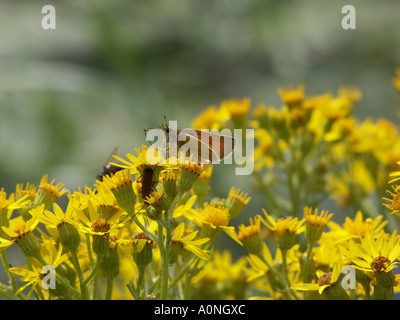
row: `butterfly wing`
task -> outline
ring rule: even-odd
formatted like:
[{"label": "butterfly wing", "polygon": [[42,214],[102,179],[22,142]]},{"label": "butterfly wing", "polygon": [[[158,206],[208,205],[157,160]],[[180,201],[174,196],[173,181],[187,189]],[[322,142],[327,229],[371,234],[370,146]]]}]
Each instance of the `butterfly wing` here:
[{"label": "butterfly wing", "polygon": [[208,132],[191,129],[184,129],[179,131],[178,138],[179,143],[184,143],[180,146],[179,151],[184,151],[187,157],[192,157],[192,161],[204,164],[205,163],[210,163],[214,164],[217,163],[231,155],[236,145],[236,140],[233,138],[225,135],[221,135]]}]

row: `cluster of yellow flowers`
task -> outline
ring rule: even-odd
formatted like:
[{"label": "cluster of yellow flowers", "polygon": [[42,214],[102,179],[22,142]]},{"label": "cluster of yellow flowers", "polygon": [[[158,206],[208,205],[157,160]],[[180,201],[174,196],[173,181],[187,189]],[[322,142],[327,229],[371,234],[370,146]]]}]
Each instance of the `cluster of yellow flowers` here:
[{"label": "cluster of yellow flowers", "polygon": [[[261,214],[251,214],[248,225],[234,226],[234,219],[245,212],[251,197],[239,188],[232,187],[224,199],[213,197],[209,187],[214,166],[195,164],[184,158],[164,160],[158,151],[144,146],[123,158],[114,156],[120,164],[113,163],[115,170],[97,180],[95,185],[71,192],[45,175],[38,186],[29,183],[17,185],[14,193],[8,196],[4,189],[0,189],[0,254],[9,279],[9,284],[0,284],[0,295],[8,299],[205,299],[392,299],[400,280],[394,271],[400,258],[400,237],[397,233],[397,221],[385,219],[385,212],[393,219],[400,210],[400,186],[394,184],[400,179],[395,163],[400,159],[400,137],[395,125],[386,120],[360,122],[352,116],[352,108],[362,97],[358,89],[340,88],[336,96],[328,94],[306,98],[304,85],[289,89],[278,89],[284,105],[281,109],[259,105],[252,107],[250,99],[223,101],[219,107],[208,107],[192,124],[194,129],[254,128],[255,151],[254,191],[265,195],[267,211],[260,207]],[[222,231],[229,236],[233,246],[242,246],[248,253],[234,262],[231,251],[217,251],[214,243]],[[329,204],[330,198],[336,200],[336,204],[354,214],[354,219],[347,216],[342,224],[334,222],[334,214],[317,208]],[[26,258],[26,266],[11,267],[7,255],[9,246],[18,246]],[[60,197],[66,198],[65,209],[56,203]],[[388,183],[392,186],[384,198]]]},{"label": "cluster of yellow flowers", "polygon": [[[170,299],[174,298],[187,299],[192,298],[191,283],[200,279],[199,272],[205,268],[203,261],[210,261],[211,254],[210,248],[220,232],[224,231],[237,241],[234,227],[229,227],[229,219],[239,214],[249,201],[248,197],[238,189],[232,188],[227,198],[203,203],[208,194],[212,167],[195,164],[184,158],[179,159],[179,164],[169,164],[169,159],[161,159],[156,151],[150,153],[147,146],[136,149],[137,155],[127,154],[127,160],[119,158],[121,167],[112,174],[103,176],[95,185],[72,193],[66,190],[61,183],[55,184],[54,180],[49,183],[45,174],[38,187],[32,184],[17,185],[15,192],[8,197],[3,188],[0,192],[0,215],[1,219],[0,248],[3,261],[10,279],[10,286],[1,285],[0,294],[9,299],[16,297],[23,299],[30,298],[33,294],[39,299],[51,298],[74,299]],[[27,258],[27,265],[22,267],[9,267],[6,250],[15,243]],[[56,202],[64,194],[69,200],[64,211]],[[54,268],[54,287],[48,285],[51,275],[48,266]],[[25,297],[24,289],[30,288]],[[151,191],[146,196],[144,189]]]}]

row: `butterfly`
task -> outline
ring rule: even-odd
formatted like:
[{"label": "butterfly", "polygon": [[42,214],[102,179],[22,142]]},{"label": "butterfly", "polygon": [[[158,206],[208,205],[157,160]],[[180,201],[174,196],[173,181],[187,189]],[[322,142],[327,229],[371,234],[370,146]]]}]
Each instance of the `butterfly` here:
[{"label": "butterfly", "polygon": [[[172,126],[169,126],[165,115],[164,117],[166,123],[159,129],[144,129],[143,131],[147,133],[153,130],[161,130],[163,133],[164,139],[162,140],[166,147],[169,157],[179,157],[183,156],[192,162],[200,164],[216,164],[230,156],[233,152],[237,143],[236,139],[227,135],[222,135],[205,131],[190,129],[178,129]],[[153,132],[155,135],[159,136],[158,134]]]}]

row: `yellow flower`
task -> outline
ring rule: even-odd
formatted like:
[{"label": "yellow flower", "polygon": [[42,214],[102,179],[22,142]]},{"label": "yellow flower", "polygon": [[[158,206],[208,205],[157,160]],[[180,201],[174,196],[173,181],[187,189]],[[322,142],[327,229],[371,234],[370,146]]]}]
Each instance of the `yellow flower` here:
[{"label": "yellow flower", "polygon": [[221,105],[221,109],[226,108],[230,114],[234,129],[241,129],[243,130],[247,128],[247,118],[250,107],[251,104],[250,99],[246,98],[246,99],[239,100],[235,100],[233,99],[224,101]]},{"label": "yellow flower", "polygon": [[313,214],[311,207],[304,207],[304,213],[305,227],[306,237],[309,243],[316,243],[320,239],[323,232],[328,222],[332,218],[333,214],[326,211],[322,210],[320,214],[318,214],[318,210],[316,207]]},{"label": "yellow flower", "polygon": [[368,272],[390,272],[397,264],[396,260],[397,260],[400,254],[400,236],[396,235],[396,231],[390,235],[383,233],[375,240],[369,232],[362,240],[361,243],[357,243],[352,240],[350,240],[346,254],[346,258],[351,261],[355,268]]},{"label": "yellow flower", "polygon": [[[9,271],[15,274],[22,276],[21,281],[28,283],[24,285],[17,290],[15,294],[17,295],[29,286],[32,285],[30,291],[28,292],[27,299],[29,299],[33,291],[37,286],[43,289],[48,289],[47,283],[43,283],[44,278],[49,270],[44,269],[43,264],[38,261],[34,259],[32,262],[33,268],[31,269],[27,267],[19,267],[9,268]],[[61,264],[69,259],[69,254],[62,254],[63,250],[61,245],[56,255],[53,254],[51,249],[47,259],[48,267],[52,267],[54,271]],[[46,271],[46,273],[43,272]]]},{"label": "yellow flower", "polygon": [[250,224],[248,227],[242,224],[237,228],[239,229],[237,237],[239,241],[241,241],[249,253],[258,254],[262,249],[262,243],[260,235],[260,223],[262,218],[258,214],[254,219],[250,218]]},{"label": "yellow flower", "polygon": [[312,260],[317,270],[320,269],[326,272],[328,270],[332,267],[335,261],[341,259],[341,253],[340,248],[334,238],[333,241],[330,237],[324,236],[327,234],[323,234],[320,241],[320,245],[313,248],[312,251]]},{"label": "yellow flower", "polygon": [[25,255],[30,256],[37,258],[40,254],[40,244],[38,240],[33,233],[35,229],[39,222],[35,210],[43,210],[43,205],[42,205],[36,209],[31,209],[32,218],[25,222],[21,216],[10,220],[10,226],[8,227],[3,226],[1,227],[5,234],[9,235],[9,240],[0,238],[0,252],[15,243],[18,245]]},{"label": "yellow flower", "polygon": [[303,102],[305,94],[305,89],[304,85],[299,85],[298,87],[290,88],[282,88],[278,89],[278,92],[283,102],[288,105],[297,105]]},{"label": "yellow flower", "polygon": [[142,232],[138,232],[133,235],[131,240],[129,241],[132,247],[134,247],[138,253],[142,252],[146,245],[150,246],[152,248],[150,249],[154,249],[157,248],[157,244],[152,240],[148,238],[148,237],[145,233],[141,231]]},{"label": "yellow flower", "polygon": [[[333,271],[325,273],[321,270],[317,270],[318,283],[299,283],[291,285],[291,289],[295,290],[306,291],[318,291],[320,295],[326,290],[331,289],[341,288],[337,282],[342,270],[343,265],[340,259],[335,262],[333,267]],[[347,294],[345,295],[340,295],[335,298],[341,299],[345,298],[344,299],[348,298]]]},{"label": "yellow flower", "polygon": [[351,238],[356,239],[362,239],[366,234],[370,233],[374,235],[378,235],[379,233],[383,232],[383,229],[387,223],[387,221],[383,221],[383,215],[373,218],[368,218],[363,221],[363,215],[361,211],[357,211],[354,220],[349,217],[345,217],[345,221],[342,226],[333,221],[329,221],[328,226],[330,230],[326,237],[332,238],[337,243],[342,243],[346,241]]},{"label": "yellow flower", "polygon": [[196,290],[193,291],[194,295],[194,299],[243,299],[246,289],[248,286],[246,270],[246,258],[240,258],[233,262],[231,252],[227,250],[223,251],[224,252],[215,251],[209,261],[202,260],[200,266],[200,270],[193,278],[192,282],[193,286]]},{"label": "yellow flower", "polygon": [[194,216],[194,222],[201,227],[201,238],[209,238],[212,243],[215,240],[219,232],[222,230],[230,236],[237,242],[240,244],[242,243],[237,239],[236,233],[234,227],[228,227],[229,219],[229,209],[225,207],[211,205],[213,204],[204,203],[204,207],[199,211],[199,215]]},{"label": "yellow flower", "polygon": [[[16,197],[13,192],[7,199],[7,195],[3,188],[0,191],[0,227],[2,226],[9,227],[9,220],[11,217],[14,210],[20,210],[32,201],[29,199],[27,199],[28,195],[26,195],[18,199]],[[0,229],[0,237],[5,237],[4,231]],[[26,216],[30,216],[29,214]]]},{"label": "yellow flower", "polygon": [[[133,186],[131,178],[131,169],[126,169],[117,172],[112,176],[105,176],[101,184],[109,188],[115,197],[117,205],[123,210],[127,212],[128,214],[133,215],[135,214],[136,195],[133,189]],[[118,215],[118,212],[114,213]]]},{"label": "yellow flower", "polygon": [[248,204],[251,199],[251,197],[249,197],[247,193],[243,192],[241,192],[241,190],[237,188],[231,187],[231,188],[228,195],[226,199],[226,206],[229,210],[230,217],[233,218],[239,215],[239,214],[245,207]]},{"label": "yellow flower", "polygon": [[186,235],[184,234],[185,230],[185,223],[181,223],[174,229],[171,240],[171,243],[179,244],[183,249],[188,251],[192,253],[202,259],[208,260],[210,257],[207,252],[199,247],[199,246],[208,242],[209,240],[208,238],[204,238],[196,240],[195,239],[198,232],[197,230]]},{"label": "yellow flower", "polygon": [[33,202],[35,198],[37,193],[37,189],[35,185],[27,183],[25,187],[25,189],[23,184],[17,184],[16,188],[15,197],[17,200],[21,199],[25,199],[28,201],[20,208],[18,208],[19,213],[24,217],[22,218],[26,221],[33,217],[29,214],[29,210],[33,208]]},{"label": "yellow flower", "polygon": [[114,164],[126,169],[130,169],[130,174],[137,174],[136,180],[140,185],[145,170],[152,171],[152,179],[154,184],[158,183],[160,173],[164,170],[176,168],[176,164],[178,163],[178,159],[175,158],[165,159],[162,152],[161,148],[155,149],[154,145],[149,148],[147,145],[142,145],[141,149],[135,149],[137,156],[127,153],[126,156],[128,160],[123,159],[119,157],[113,156],[123,164]]},{"label": "yellow flower", "polygon": [[219,129],[225,126],[224,123],[229,119],[230,115],[229,111],[223,107],[218,108],[218,109],[214,106],[210,106],[204,111],[196,118],[192,122],[192,128],[197,130],[206,129]]},{"label": "yellow flower", "polygon": [[183,216],[191,220],[197,219],[198,220],[202,219],[201,215],[197,210],[193,208],[195,204],[197,199],[197,195],[194,195],[188,199],[185,203],[176,207],[173,214],[173,218],[177,219],[178,218]]},{"label": "yellow flower", "polygon": [[303,220],[298,220],[298,218],[289,217],[285,218],[280,218],[276,221],[269,215],[267,213],[264,209],[262,209],[268,221],[267,223],[264,219],[261,220],[270,230],[275,231],[280,235],[282,236],[286,233],[299,234],[304,231]]},{"label": "yellow flower", "polygon": [[[273,259],[271,252],[266,244],[264,242],[261,253],[257,255],[251,254],[246,258],[250,265],[248,282],[255,282],[266,279],[268,283],[266,287],[261,283],[256,285],[259,286],[264,290],[268,290],[272,297],[277,297],[277,293],[287,289],[287,285],[281,278],[277,277],[277,271],[282,267],[282,251],[278,248],[276,251],[275,257]],[[286,252],[287,261],[287,270],[289,279],[294,280],[299,271],[298,255],[299,245],[297,244]]]},{"label": "yellow flower", "polygon": [[247,115],[250,108],[250,103],[251,103],[249,98],[244,98],[246,99],[238,100],[233,99],[229,100],[226,100],[221,103],[221,107],[227,109],[231,115],[231,117],[243,117]]},{"label": "yellow flower", "polygon": [[260,171],[264,166],[268,169],[273,167],[275,161],[273,155],[274,139],[271,134],[270,131],[264,128],[256,129],[254,135],[257,140],[257,145],[254,152],[255,170]]},{"label": "yellow flower", "polygon": [[36,209],[38,214],[37,216],[40,222],[44,224],[49,227],[57,228],[60,224],[65,223],[69,223],[75,225],[77,223],[75,219],[76,215],[75,214],[75,209],[71,201],[70,203],[69,201],[65,214],[58,204],[54,203],[53,206],[53,212],[46,210],[40,210]]},{"label": "yellow flower", "polygon": [[389,190],[387,190],[387,193],[390,195],[391,199],[387,198],[383,198],[383,200],[389,201],[391,203],[389,204],[384,203],[383,205],[387,208],[391,210],[390,214],[399,213],[400,211],[400,185],[395,186],[397,187],[392,186],[394,192],[392,192]]},{"label": "yellow flower", "polygon": [[93,202],[89,200],[88,205],[88,217],[81,211],[77,209],[76,214],[80,221],[79,227],[80,231],[93,235],[101,236],[117,230],[125,225],[129,218],[122,221],[120,220],[122,211],[112,216],[107,219],[100,217],[98,211]]},{"label": "yellow flower", "polygon": [[379,119],[374,122],[369,119],[367,119],[357,126],[347,137],[346,142],[348,145],[349,151],[357,153],[369,153],[381,162],[391,166],[393,165],[393,156],[398,154],[399,135],[397,126],[387,120]]},{"label": "yellow flower", "polygon": [[48,176],[47,174],[42,177],[42,178],[40,183],[38,192],[36,193],[36,197],[35,197],[33,206],[36,207],[42,204],[45,204],[45,209],[48,209],[56,200],[67,192],[67,190],[63,187],[64,185],[60,182],[55,185],[53,185],[55,181],[55,179],[53,179],[49,184],[47,181]]},{"label": "yellow flower", "polygon": [[[80,236],[77,229],[78,225],[76,221],[76,210],[73,206],[73,202],[71,200],[68,204],[65,214],[62,210],[55,202],[53,205],[53,209],[54,213],[47,210],[39,210],[37,216],[39,221],[46,225],[46,229],[57,229],[62,245],[67,249],[72,251],[76,250],[80,242]],[[54,234],[53,232],[49,231],[49,233]]]},{"label": "yellow flower", "polygon": [[179,170],[177,180],[177,191],[182,194],[187,191],[191,189],[193,185],[197,180],[203,171],[205,169],[209,166],[207,165],[204,166],[190,161],[185,161],[184,159],[180,159]]},{"label": "yellow flower", "polygon": [[309,110],[321,110],[328,105],[333,98],[333,97],[332,93],[325,93],[319,95],[307,97],[304,101],[303,106],[304,109]]},{"label": "yellow flower", "polygon": [[[389,174],[391,175],[388,176],[393,177],[394,177],[393,179],[388,182],[390,184],[399,180],[400,180],[400,171],[396,171]],[[399,165],[400,165],[400,161],[397,161],[399,162],[395,162]]]},{"label": "yellow flower", "polygon": [[260,220],[271,230],[276,232],[277,236],[277,245],[281,250],[285,251],[291,248],[295,243],[295,237],[299,234],[304,231],[303,220],[298,221],[298,218],[289,217],[285,218],[286,219],[281,218],[276,221],[263,209],[264,214],[268,221],[267,223],[264,219]]},{"label": "yellow flower", "polygon": [[29,195],[25,195],[16,200],[16,198],[14,193],[10,195],[8,199],[7,200],[7,195],[3,187],[0,191],[0,215],[5,214],[9,219],[11,215],[13,210],[19,209],[23,207],[28,203],[32,200],[27,199]]},{"label": "yellow flower", "polygon": [[267,223],[264,219],[260,220],[271,230],[277,232],[277,243],[278,247],[282,250],[287,250],[291,248],[295,243],[295,237],[299,234],[304,231],[303,220],[298,220],[298,218],[289,217],[285,218],[281,218],[276,221],[270,216],[266,212],[263,208],[264,214],[268,221]]},{"label": "yellow flower", "polygon": [[31,201],[33,201],[36,195],[37,189],[35,185],[27,183],[25,187],[25,189],[23,184],[17,184],[16,189],[16,198],[19,199],[20,199],[26,196]]},{"label": "yellow flower", "polygon": [[163,189],[169,199],[174,199],[177,193],[177,188],[176,184],[177,180],[177,172],[173,170],[170,170],[162,172],[161,176],[162,186],[163,184]]},{"label": "yellow flower", "polygon": [[[169,200],[166,196],[165,192],[161,190],[152,193],[150,196],[146,197],[145,201],[146,203],[149,207],[147,208],[147,212],[152,220],[156,220],[162,217],[162,213],[169,209],[170,205],[170,201]],[[152,214],[152,216],[150,216],[150,211]]]},{"label": "yellow flower", "polygon": [[353,105],[347,97],[336,97],[330,101],[328,105],[323,108],[322,109],[322,110],[327,118],[335,121],[339,119],[347,117],[350,113]]},{"label": "yellow flower", "polygon": [[338,90],[338,95],[339,97],[343,97],[354,103],[354,102],[358,102],[362,97],[362,91],[357,88],[353,87],[345,86],[341,86]]}]

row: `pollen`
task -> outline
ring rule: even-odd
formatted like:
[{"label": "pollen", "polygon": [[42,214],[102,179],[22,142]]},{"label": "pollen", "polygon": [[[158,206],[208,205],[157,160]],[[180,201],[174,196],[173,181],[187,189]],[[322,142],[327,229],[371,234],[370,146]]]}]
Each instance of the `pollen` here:
[{"label": "pollen", "polygon": [[400,211],[400,193],[397,193],[394,197],[392,203],[393,203],[392,206],[393,204],[393,209],[397,211]]},{"label": "pollen", "polygon": [[20,237],[25,233],[26,229],[26,224],[23,222],[22,222],[18,224],[13,228],[13,230],[17,235],[18,233],[18,236],[14,238],[13,236],[12,239],[16,239]]},{"label": "pollen", "polygon": [[205,221],[215,226],[227,226],[229,222],[229,209],[221,206],[216,207],[212,205],[206,203],[204,204],[204,208],[202,211],[202,215]]},{"label": "pollen", "polygon": [[140,240],[138,239],[150,240],[146,234],[144,233],[146,232],[137,232],[139,233],[135,233],[132,237],[133,240]]},{"label": "pollen", "polygon": [[110,229],[110,225],[105,219],[101,218],[97,220],[91,225],[92,232],[108,232]]},{"label": "pollen", "polygon": [[385,203],[383,205],[392,211],[390,213],[392,214],[400,212],[400,186],[395,186],[397,187],[392,186],[394,192],[392,192],[389,190],[387,190],[387,192],[390,196],[392,198],[383,198],[383,200],[385,200],[389,202],[389,204]]},{"label": "pollen", "polygon": [[390,266],[391,262],[387,257],[380,256],[375,258],[374,259],[371,263],[371,266],[372,270],[380,272],[385,270]]},{"label": "pollen", "polygon": [[327,272],[329,273],[324,273],[318,280],[318,285],[320,286],[329,285],[332,277],[332,272]]}]

